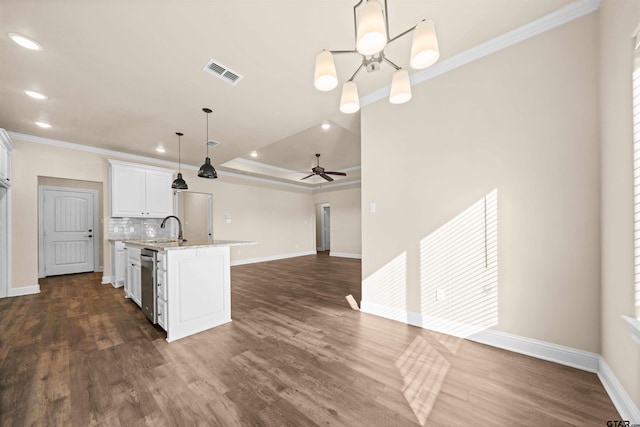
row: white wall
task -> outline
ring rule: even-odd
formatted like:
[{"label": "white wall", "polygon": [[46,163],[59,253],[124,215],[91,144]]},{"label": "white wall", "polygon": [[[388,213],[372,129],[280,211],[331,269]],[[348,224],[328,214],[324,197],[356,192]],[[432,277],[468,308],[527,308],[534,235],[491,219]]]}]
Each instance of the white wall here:
[{"label": "white wall", "polygon": [[[413,87],[413,99],[405,105],[390,105],[385,99],[362,109],[363,307],[369,303],[387,308],[391,312],[421,313],[420,241],[495,188],[498,192],[498,322],[493,329],[593,352],[600,353],[600,211],[597,83],[596,16],[592,14]],[[376,203],[377,213],[368,213],[371,202]],[[384,170],[384,176],[374,172]]]},{"label": "white wall", "polygon": [[633,207],[633,178],[632,93],[631,80],[633,49],[632,34],[640,22],[640,1],[621,1],[603,0],[598,13],[598,26],[600,37],[600,60],[601,146],[602,186],[602,275],[601,306],[602,326],[602,355],[636,405],[640,407],[640,346],[632,340],[628,328],[620,315],[635,316],[634,298]]},{"label": "white wall", "polygon": [[[208,180],[196,177],[196,170],[186,170],[183,166],[183,174],[190,190],[213,194],[214,208],[214,238],[258,241],[257,245],[232,248],[232,261],[249,260],[255,258],[275,257],[315,251],[313,195],[309,190],[274,185],[221,175],[217,180]],[[12,288],[37,285],[38,211],[38,176],[100,182],[103,186],[103,202],[104,210],[101,230],[104,236],[108,236],[109,200],[109,174],[107,156],[99,154],[31,142],[13,138],[15,149],[12,156]],[[105,273],[111,270],[109,243],[105,239],[103,247]],[[228,225],[223,216],[226,212],[232,215],[232,222]]]}]

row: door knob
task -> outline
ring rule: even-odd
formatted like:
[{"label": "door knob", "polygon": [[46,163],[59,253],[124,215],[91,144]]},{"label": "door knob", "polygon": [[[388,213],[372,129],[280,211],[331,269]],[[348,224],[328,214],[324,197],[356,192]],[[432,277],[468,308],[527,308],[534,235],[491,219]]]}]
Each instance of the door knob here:
[{"label": "door knob", "polygon": [[91,235],[86,235],[88,236],[84,236],[90,238],[93,236]]}]

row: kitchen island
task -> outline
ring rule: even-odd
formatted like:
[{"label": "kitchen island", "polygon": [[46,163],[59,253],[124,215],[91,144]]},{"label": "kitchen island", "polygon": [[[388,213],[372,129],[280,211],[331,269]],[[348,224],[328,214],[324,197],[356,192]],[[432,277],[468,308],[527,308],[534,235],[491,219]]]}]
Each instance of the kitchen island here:
[{"label": "kitchen island", "polygon": [[[230,274],[230,246],[255,244],[256,242],[224,240],[149,240],[124,240],[128,252],[127,275],[125,285],[125,295],[135,300],[137,291],[139,305],[146,300],[144,309],[155,303],[151,320],[166,330],[168,343],[231,321]],[[141,269],[136,267],[136,256],[140,265],[140,249],[146,249],[157,253],[153,269],[154,279],[153,287],[148,289],[154,289],[151,301],[150,294],[144,297],[144,285],[141,292],[140,277]]]}]

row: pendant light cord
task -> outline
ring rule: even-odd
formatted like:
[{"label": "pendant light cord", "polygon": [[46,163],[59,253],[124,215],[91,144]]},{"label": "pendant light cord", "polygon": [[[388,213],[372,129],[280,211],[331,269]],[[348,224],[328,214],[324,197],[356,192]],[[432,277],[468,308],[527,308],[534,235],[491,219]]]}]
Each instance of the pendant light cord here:
[{"label": "pendant light cord", "polygon": [[179,134],[179,173],[181,173],[181,137]]},{"label": "pendant light cord", "polygon": [[209,153],[208,149],[209,147],[208,130],[208,118],[209,114],[207,111],[206,116],[207,127],[206,125],[207,133],[206,143],[207,149],[207,158],[209,157]]}]

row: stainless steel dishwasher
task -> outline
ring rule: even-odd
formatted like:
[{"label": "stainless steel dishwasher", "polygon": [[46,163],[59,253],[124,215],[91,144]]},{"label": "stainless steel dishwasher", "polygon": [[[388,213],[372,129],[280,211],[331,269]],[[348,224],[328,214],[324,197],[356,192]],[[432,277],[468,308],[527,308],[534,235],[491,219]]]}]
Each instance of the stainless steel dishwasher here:
[{"label": "stainless steel dishwasher", "polygon": [[154,325],[157,323],[157,305],[156,274],[156,265],[157,251],[151,250],[146,248],[141,250],[141,306],[144,313]]}]

